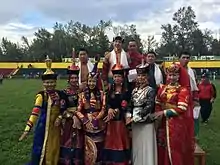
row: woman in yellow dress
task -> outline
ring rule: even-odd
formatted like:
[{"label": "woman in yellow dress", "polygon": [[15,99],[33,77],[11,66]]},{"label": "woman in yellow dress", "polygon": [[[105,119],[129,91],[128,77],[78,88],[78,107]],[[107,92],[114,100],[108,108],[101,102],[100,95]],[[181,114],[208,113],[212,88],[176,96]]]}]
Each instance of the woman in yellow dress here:
[{"label": "woman in yellow dress", "polygon": [[66,107],[65,100],[60,91],[56,90],[55,91],[57,76],[51,69],[52,60],[47,56],[46,62],[47,68],[46,72],[42,75],[42,79],[44,88],[44,90],[39,92],[36,96],[35,104],[30,117],[26,125],[25,131],[20,138],[19,141],[23,140],[28,134],[36,123],[36,127],[34,132],[34,136],[32,152],[31,161],[29,165],[58,165],[60,146],[60,130],[61,132],[60,126],[62,118],[62,114]]}]

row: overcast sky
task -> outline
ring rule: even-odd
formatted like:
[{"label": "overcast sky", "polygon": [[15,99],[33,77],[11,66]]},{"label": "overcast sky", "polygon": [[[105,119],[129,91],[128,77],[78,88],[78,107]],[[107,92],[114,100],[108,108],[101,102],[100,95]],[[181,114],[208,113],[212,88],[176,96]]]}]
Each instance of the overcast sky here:
[{"label": "overcast sky", "polygon": [[[199,24],[202,29],[208,28],[215,31],[214,37],[216,37],[216,33],[220,27],[220,0],[189,0],[186,2],[182,0],[113,0],[96,0],[38,0],[34,1],[26,0],[6,0],[0,4],[0,37],[6,37],[11,40],[19,42],[22,35],[32,38],[35,30],[40,27],[45,27],[50,31],[56,21],[65,23],[70,20],[77,21],[90,25],[94,25],[102,19],[107,20],[111,19],[114,25],[129,24],[136,24],[138,32],[140,33],[142,39],[146,39],[148,35],[154,35],[158,39],[160,38],[161,30],[161,24],[172,23],[172,14],[182,6],[191,5],[196,13]],[[113,37],[111,32],[109,32],[109,37]]]}]

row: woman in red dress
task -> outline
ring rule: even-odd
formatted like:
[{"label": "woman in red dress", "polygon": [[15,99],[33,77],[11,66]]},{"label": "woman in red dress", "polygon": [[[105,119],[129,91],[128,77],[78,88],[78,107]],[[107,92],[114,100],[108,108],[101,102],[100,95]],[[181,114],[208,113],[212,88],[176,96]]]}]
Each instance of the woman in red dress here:
[{"label": "woman in red dress", "polygon": [[128,131],[126,127],[125,120],[125,115],[127,111],[127,106],[130,99],[129,93],[124,87],[124,70],[122,65],[118,64],[117,64],[113,66],[112,70],[114,83],[112,85],[108,94],[107,108],[108,114],[104,120],[107,122],[107,129],[103,154],[103,161],[105,165],[127,165],[129,164],[130,156],[130,144]]},{"label": "woman in red dress", "polygon": [[168,82],[166,85],[161,85],[158,91],[156,99],[156,108],[155,117],[157,120],[158,128],[157,132],[158,154],[158,165],[193,165],[194,163],[193,155],[194,147],[193,134],[189,133],[194,131],[193,125],[188,123],[193,123],[193,117],[190,111],[191,105],[190,98],[189,77],[186,70],[178,64],[174,63],[169,66],[167,70]]}]

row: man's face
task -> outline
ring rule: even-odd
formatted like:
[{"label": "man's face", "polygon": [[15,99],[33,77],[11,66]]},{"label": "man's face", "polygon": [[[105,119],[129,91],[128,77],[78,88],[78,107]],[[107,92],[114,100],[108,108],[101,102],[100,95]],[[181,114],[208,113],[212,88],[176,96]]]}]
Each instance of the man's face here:
[{"label": "man's face", "polygon": [[54,90],[56,86],[56,80],[44,80],[43,83],[44,88],[47,90]]},{"label": "man's face", "polygon": [[138,51],[137,50],[137,45],[135,41],[130,41],[128,46],[128,50],[132,52]]},{"label": "man's face", "polygon": [[179,60],[181,66],[186,67],[188,64],[190,60],[190,56],[185,54],[182,54]]},{"label": "man's face", "polygon": [[80,51],[79,53],[79,57],[80,61],[84,63],[85,62],[87,62],[88,56],[86,51]]},{"label": "man's face", "polygon": [[151,53],[150,53],[148,54],[147,54],[145,59],[147,60],[145,61],[149,64],[154,64],[156,59],[155,55]]},{"label": "man's face", "polygon": [[121,50],[122,48],[122,41],[120,40],[115,40],[113,44],[114,48],[118,49],[116,50]]},{"label": "man's face", "polygon": [[70,75],[69,80],[69,84],[74,87],[77,87],[79,85],[78,82],[79,84],[78,80],[78,76],[76,75]]}]

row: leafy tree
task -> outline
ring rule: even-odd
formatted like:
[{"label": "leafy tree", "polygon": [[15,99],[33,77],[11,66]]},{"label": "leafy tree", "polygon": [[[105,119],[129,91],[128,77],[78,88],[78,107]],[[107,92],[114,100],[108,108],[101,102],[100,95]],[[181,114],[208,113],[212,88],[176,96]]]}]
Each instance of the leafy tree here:
[{"label": "leafy tree", "polygon": [[22,49],[18,46],[19,45],[10,41],[6,38],[2,38],[2,59],[0,60],[4,61],[8,61],[6,60],[13,61],[21,61],[23,60],[25,55],[23,54]]},{"label": "leafy tree", "polygon": [[216,39],[214,39],[211,44],[211,53],[214,55],[218,55],[219,57],[220,53],[220,41]]},{"label": "leafy tree", "polygon": [[156,41],[154,37],[155,36],[150,36],[150,34],[147,38],[147,41],[143,41],[144,46],[146,47],[146,51],[148,51],[148,52],[152,50],[154,50],[157,45]]},{"label": "leafy tree", "polygon": [[125,41],[123,46],[126,51],[129,40],[136,40],[136,41],[142,53],[144,46],[147,51],[156,48],[156,52],[161,56],[174,56],[183,50],[188,50],[194,55],[202,55],[209,54],[220,55],[220,41],[212,38],[212,33],[209,29],[201,30],[196,20],[196,16],[191,6],[187,7],[182,7],[174,13],[173,18],[174,24],[169,23],[161,26],[162,32],[162,37],[159,43],[155,42],[154,36],[148,36],[147,41],[142,41],[139,34],[137,32],[136,25],[126,25],[113,27],[111,21],[100,20],[98,24],[94,26],[90,26],[78,22],[70,21],[65,24],[59,23],[55,23],[53,29],[53,33],[43,28],[38,29],[34,34],[34,38],[31,42],[24,36],[21,38],[22,44],[14,43],[5,38],[2,39],[0,50],[0,61],[43,61],[48,54],[54,61],[60,61],[64,57],[71,57],[71,52],[73,47],[77,50],[83,47],[88,49],[90,58],[98,54],[104,55],[105,52],[112,48],[111,42],[108,37],[106,32],[109,30],[113,30],[115,36],[119,35],[123,37]]},{"label": "leafy tree", "polygon": [[203,34],[201,30],[199,29],[198,24],[196,20],[196,16],[191,6],[187,6],[189,7],[181,7],[178,11],[174,13],[173,17],[173,21],[176,23],[172,26],[171,24],[163,25],[161,27],[163,31],[162,36],[162,43],[160,47],[158,48],[159,52],[163,52],[166,54],[173,55],[178,53],[181,51],[186,50],[191,51],[195,55],[203,53],[207,53],[208,51],[207,43],[210,42],[210,36],[209,32],[205,31],[208,33]]}]

